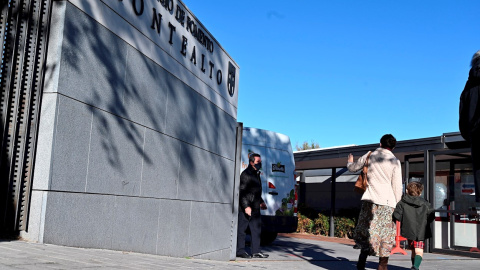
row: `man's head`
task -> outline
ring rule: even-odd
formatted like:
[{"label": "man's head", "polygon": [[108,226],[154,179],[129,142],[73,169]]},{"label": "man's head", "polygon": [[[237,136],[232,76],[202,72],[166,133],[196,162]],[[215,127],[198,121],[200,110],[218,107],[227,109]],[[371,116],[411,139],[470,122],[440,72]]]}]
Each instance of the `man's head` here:
[{"label": "man's head", "polygon": [[480,50],[476,52],[473,56],[471,62],[471,67],[480,66]]},{"label": "man's head", "polygon": [[410,182],[407,186],[407,193],[412,196],[420,196],[424,189],[423,184],[417,181],[412,181],[414,182]]},{"label": "man's head", "polygon": [[262,164],[261,161],[261,157],[260,155],[256,153],[252,153],[249,157],[249,162],[251,166],[257,170],[261,169]]},{"label": "man's head", "polygon": [[390,134],[385,134],[381,139],[380,141],[381,147],[386,148],[392,150],[395,148],[397,142],[394,136]]}]

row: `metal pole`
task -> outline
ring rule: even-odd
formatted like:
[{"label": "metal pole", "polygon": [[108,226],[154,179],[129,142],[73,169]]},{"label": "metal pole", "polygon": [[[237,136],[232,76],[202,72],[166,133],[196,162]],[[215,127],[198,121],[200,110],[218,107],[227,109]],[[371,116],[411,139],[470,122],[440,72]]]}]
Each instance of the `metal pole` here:
[{"label": "metal pole", "polygon": [[297,171],[297,169],[295,172],[297,177],[300,179],[298,182],[295,182],[298,184],[297,195],[297,208],[298,210],[298,206],[302,204],[300,203],[304,203],[304,201],[302,201],[303,197],[301,194],[304,190],[305,189],[301,186],[305,184],[305,178],[304,171],[302,170]]},{"label": "metal pole", "polygon": [[403,181],[403,193],[407,192],[406,191],[406,187],[408,183],[409,179],[410,166],[410,162],[408,157],[406,157],[404,161],[405,171],[405,173]]},{"label": "metal pole", "polygon": [[233,184],[234,190],[233,188],[232,211],[232,216],[231,247],[230,260],[236,260],[236,254],[238,222],[238,215],[239,193],[240,177],[241,163],[242,141],[243,127],[243,123],[239,122],[238,121],[236,131],[236,144],[235,163]]},{"label": "metal pole", "polygon": [[454,249],[455,243],[455,212],[453,211],[457,210],[455,208],[455,201],[451,201],[450,204],[450,210],[453,212],[450,212],[450,240],[449,247],[450,249]]},{"label": "metal pole", "polygon": [[331,185],[331,205],[330,218],[329,235],[330,237],[334,237],[335,227],[334,221],[335,211],[335,206],[336,186],[336,168],[332,168],[332,173],[331,180],[332,178]]},{"label": "metal pole", "polygon": [[[434,195],[435,177],[435,167],[434,163],[435,158],[430,158],[431,155],[429,150],[424,150],[424,180],[425,186],[424,190],[425,190],[424,198],[428,200],[433,205],[435,201]],[[425,244],[425,252],[430,253],[434,247],[434,237],[430,239],[426,239]],[[433,221],[430,225],[434,236],[435,235],[435,227]]]}]

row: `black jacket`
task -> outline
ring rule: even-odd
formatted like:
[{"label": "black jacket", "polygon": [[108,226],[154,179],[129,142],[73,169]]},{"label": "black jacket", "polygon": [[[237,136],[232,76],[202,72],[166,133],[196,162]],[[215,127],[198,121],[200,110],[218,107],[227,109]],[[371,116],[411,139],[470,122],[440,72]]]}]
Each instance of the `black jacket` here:
[{"label": "black jacket", "polygon": [[434,219],[434,210],[426,200],[420,197],[405,194],[395,208],[393,215],[394,220],[397,220],[401,222],[401,236],[402,236],[410,240],[422,241],[433,236],[429,225]]},{"label": "black jacket", "polygon": [[250,164],[242,173],[240,177],[240,185],[239,192],[240,190],[239,199],[239,206],[241,211],[244,212],[245,208],[250,207],[252,208],[252,215],[260,215],[260,204],[264,202],[262,198],[262,185],[260,175],[260,171],[255,170]]},{"label": "black jacket", "polygon": [[459,127],[462,137],[469,143],[471,139],[480,134],[480,66],[475,66],[477,67],[472,67],[469,73],[469,77],[460,98],[459,119]]}]

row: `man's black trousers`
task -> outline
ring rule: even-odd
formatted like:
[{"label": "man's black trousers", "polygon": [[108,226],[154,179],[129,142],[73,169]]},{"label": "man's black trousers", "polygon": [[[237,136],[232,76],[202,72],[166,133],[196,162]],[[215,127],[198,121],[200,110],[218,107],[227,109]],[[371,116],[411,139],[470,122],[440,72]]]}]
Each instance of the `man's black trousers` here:
[{"label": "man's black trousers", "polygon": [[247,215],[239,209],[238,222],[237,247],[237,254],[243,254],[245,251],[245,239],[246,235],[245,230],[246,232],[247,227],[250,227],[251,237],[251,248],[252,254],[259,253],[260,251],[261,226],[261,217],[260,213],[256,214],[252,213],[251,217]]}]

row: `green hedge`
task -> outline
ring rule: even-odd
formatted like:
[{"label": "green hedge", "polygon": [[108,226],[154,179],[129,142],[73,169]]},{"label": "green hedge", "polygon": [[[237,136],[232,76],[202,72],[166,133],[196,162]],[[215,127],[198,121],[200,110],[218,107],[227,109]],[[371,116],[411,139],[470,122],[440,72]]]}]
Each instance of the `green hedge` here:
[{"label": "green hedge", "polygon": [[[324,213],[318,212],[312,209],[305,207],[300,207],[298,214],[298,221],[297,232],[310,234],[319,235],[329,236],[329,231],[330,227],[329,216]],[[341,211],[334,217],[335,231],[335,237],[346,238],[352,238],[357,218],[354,216],[358,216],[358,209],[348,209]]]}]

